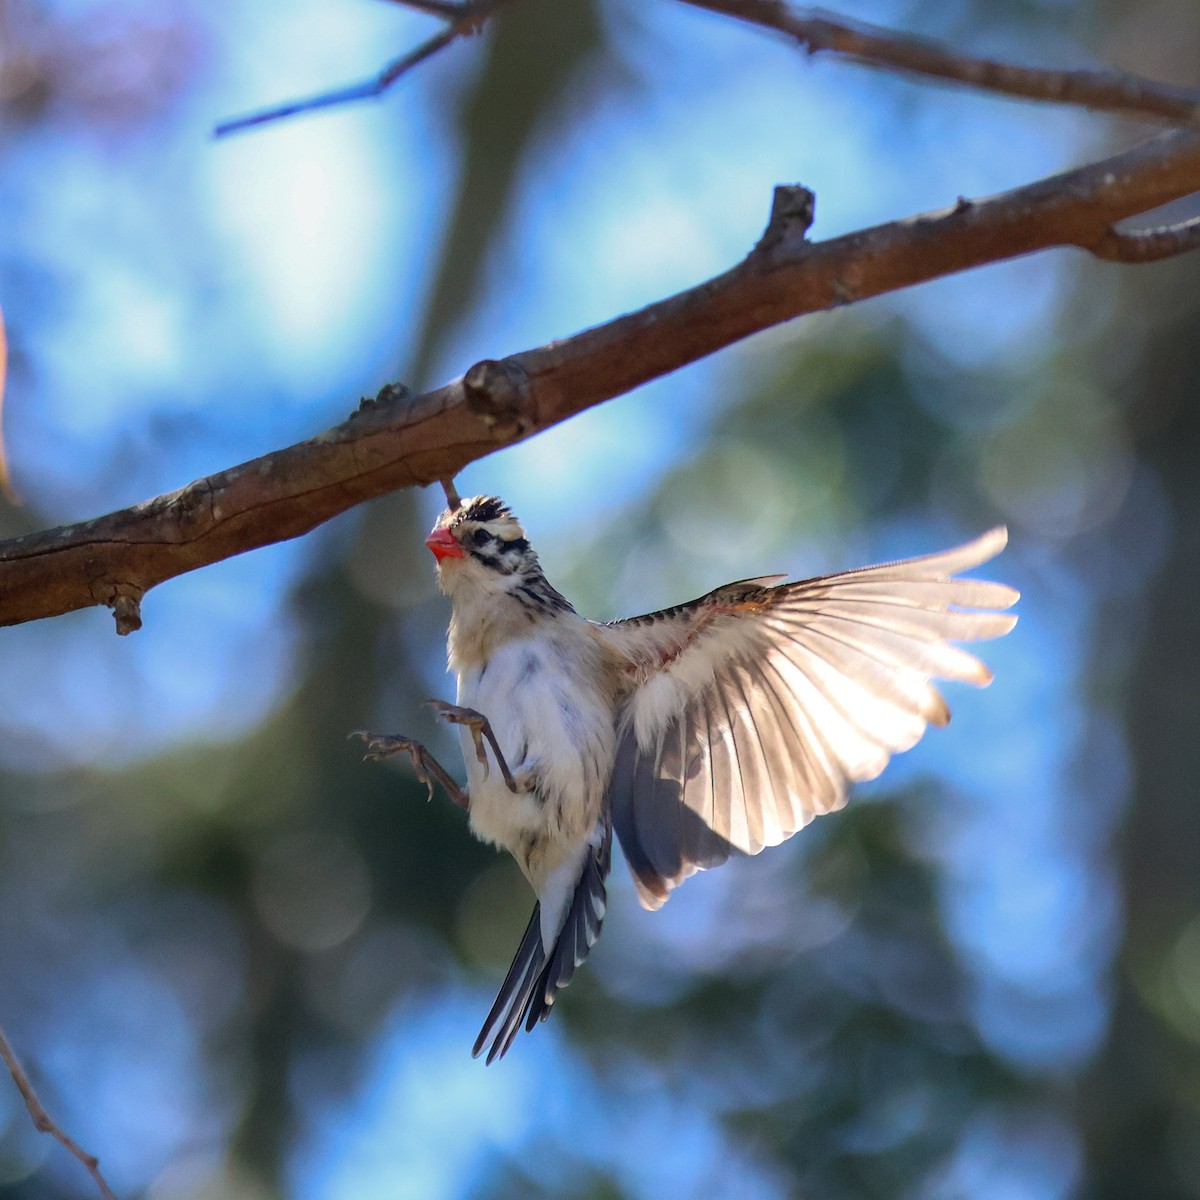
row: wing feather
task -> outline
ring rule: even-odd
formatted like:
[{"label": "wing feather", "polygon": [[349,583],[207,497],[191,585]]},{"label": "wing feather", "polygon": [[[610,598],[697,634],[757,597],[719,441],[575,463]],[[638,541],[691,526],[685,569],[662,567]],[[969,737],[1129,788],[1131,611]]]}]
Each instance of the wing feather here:
[{"label": "wing feather", "polygon": [[704,753],[701,759],[702,770],[694,784],[711,819],[706,822],[711,827],[731,829],[726,839],[737,845],[751,836],[745,819],[748,815],[744,803],[740,803],[740,785],[734,783],[725,732],[714,712],[715,689],[707,689],[698,698],[698,705],[703,713],[702,730]]},{"label": "wing feather", "polygon": [[820,628],[813,627],[804,638],[797,637],[794,626],[785,622],[775,622],[772,627],[784,637],[823,659],[830,667],[855,680],[878,697],[890,700],[896,707],[917,713],[929,723],[943,725],[947,723],[949,716],[944,700],[925,676],[915,670],[901,669],[877,659],[857,645],[852,645]]},{"label": "wing feather", "polygon": [[829,586],[813,588],[811,593],[819,598],[824,591],[830,598],[882,602],[887,604],[940,610],[946,603],[972,608],[1006,608],[1015,602],[1013,590],[1001,584],[969,579],[917,579],[901,580],[904,590],[898,594],[894,586],[898,579],[875,579],[851,576],[843,581],[837,577],[824,581]]},{"label": "wing feather", "polygon": [[[863,741],[878,747],[908,748],[918,740],[927,725],[929,706],[923,700],[906,694],[898,684],[898,677],[883,670],[869,660],[853,664],[853,673],[847,669],[846,656],[837,652],[837,644],[826,639],[814,638],[807,642],[795,638],[784,651],[789,664],[812,681],[846,723],[855,729]],[[843,757],[842,764],[850,778],[860,778],[849,770],[847,762]],[[876,682],[873,687],[863,675]],[[868,664],[872,669],[864,672],[863,667]],[[940,712],[935,709],[932,715],[939,716]]]},{"label": "wing feather", "polygon": [[788,683],[772,660],[764,663],[763,684],[776,707],[785,710],[785,717],[777,722],[775,740],[772,746],[772,762],[776,770],[784,771],[790,759],[798,764],[806,779],[795,791],[793,801],[800,828],[814,817],[841,807],[844,798],[837,758],[826,732],[804,706],[800,699],[787,691]]},{"label": "wing feather", "polygon": [[[794,818],[793,796],[806,781],[804,763],[794,756],[778,762],[775,750],[787,725],[786,717],[760,682],[757,665],[744,665],[730,674],[727,687],[722,689],[730,705],[737,710],[747,735],[743,740],[744,758],[752,764],[748,771],[753,783],[745,789],[746,801],[774,814],[774,824],[784,837]],[[764,816],[763,823],[765,837],[767,821]]]},{"label": "wing feather", "polygon": [[[772,836],[777,838],[776,844],[794,832],[796,816],[792,799],[795,789],[790,786],[790,777],[795,771],[790,759],[783,764],[781,769],[772,769],[772,759],[768,748],[776,731],[774,711],[765,704],[759,704],[757,719],[752,715],[753,711],[747,686],[745,667],[739,666],[729,673],[729,685],[720,691],[737,721],[742,752],[739,758],[739,769],[748,803],[757,803],[772,819]],[[764,841],[766,837],[766,819],[764,815]]]},{"label": "wing feather", "polygon": [[683,821],[688,811],[684,803],[684,754],[685,730],[677,722],[660,733],[660,744],[651,755],[636,755],[636,787],[634,811],[638,834],[652,865],[672,863],[674,851],[680,848],[684,841]]},{"label": "wing feather", "polygon": [[658,908],[682,879],[738,854],[752,854],[784,840],[817,816],[844,805],[849,783],[877,777],[892,755],[916,744],[929,724],[945,725],[950,713],[932,679],[950,679],[985,686],[992,676],[980,659],[950,643],[1002,637],[1017,619],[1001,611],[1015,602],[1019,593],[1003,584],[955,577],[1000,553],[1008,536],[997,528],[965,545],[937,554],[774,587],[774,577],[730,584],[688,605],[598,628],[600,637],[626,666],[634,684],[620,715],[617,758],[608,793],[613,821],[645,906]]},{"label": "wing feather", "polygon": [[[734,701],[740,691],[735,671],[723,686],[715,691],[715,702],[720,703],[724,724],[728,731],[729,764],[733,785],[731,789],[731,806],[742,808],[746,813],[750,844],[773,845],[781,840],[784,814],[780,812],[779,797],[768,773],[764,769],[761,741],[754,724]],[[786,791],[783,796],[786,805]]]},{"label": "wing feather", "polygon": [[[877,579],[914,579],[925,578],[944,579],[985,563],[998,555],[1007,544],[1007,528],[998,526],[970,542],[945,551],[848,571],[814,581],[823,582],[829,579],[860,579],[866,577]],[[1014,591],[1011,603],[1018,598]]]},{"label": "wing feather", "polygon": [[866,625],[854,619],[840,616],[821,616],[806,624],[799,620],[793,622],[795,636],[807,639],[817,633],[836,639],[887,666],[913,669],[928,678],[954,679],[982,686],[991,681],[990,673],[980,660],[947,642],[915,639],[890,627]]},{"label": "wing feather", "polygon": [[[893,629],[913,637],[931,641],[947,638],[958,641],[982,640],[1001,636],[1013,627],[1016,617],[1003,613],[931,609],[879,600],[846,599],[838,592],[835,617],[871,626]],[[787,613],[795,619],[798,615],[809,621],[821,614],[821,604],[796,602],[787,606]]]}]

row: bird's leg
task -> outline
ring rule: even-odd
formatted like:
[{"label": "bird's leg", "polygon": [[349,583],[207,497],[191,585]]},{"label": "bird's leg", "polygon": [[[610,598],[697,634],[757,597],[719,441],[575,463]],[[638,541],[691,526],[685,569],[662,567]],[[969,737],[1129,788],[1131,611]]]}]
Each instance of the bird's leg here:
[{"label": "bird's leg", "polygon": [[434,779],[441,785],[452,803],[465,811],[469,810],[469,795],[421,743],[405,736],[374,735],[364,730],[353,731],[349,736],[362,738],[366,743],[365,761],[379,761],[403,753],[408,754],[417,778],[428,786],[429,798],[434,796]]},{"label": "bird's leg", "polygon": [[524,779],[519,782],[515,779],[500,748],[488,718],[476,710],[437,700],[431,700],[426,703],[441,717],[454,724],[462,725],[471,732],[478,760],[483,765],[485,778],[489,769],[484,742],[485,737],[493,750],[497,764],[506,785],[514,794],[523,794],[530,790],[528,782]]}]

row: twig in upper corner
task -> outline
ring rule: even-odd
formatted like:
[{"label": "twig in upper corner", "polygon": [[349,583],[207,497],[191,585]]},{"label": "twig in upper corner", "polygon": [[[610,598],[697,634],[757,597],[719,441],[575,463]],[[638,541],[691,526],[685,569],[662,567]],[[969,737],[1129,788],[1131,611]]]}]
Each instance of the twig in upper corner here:
[{"label": "twig in upper corner", "polygon": [[462,0],[390,0],[390,2],[422,12],[450,20],[462,15],[469,4]]},{"label": "twig in upper corner", "polygon": [[219,137],[298,114],[379,96],[413,68],[459,38],[479,31],[486,21],[506,0],[466,0],[462,3],[441,5],[435,2],[431,5],[421,1],[413,6],[447,17],[448,23],[445,28],[407,54],[389,64],[373,79],[332,91],[293,101],[224,121],[215,127],[214,136]]},{"label": "twig in upper corner", "polygon": [[819,9],[800,9],[780,0],[682,0],[688,4],[780,32],[797,42],[810,54],[825,52],[847,58],[861,65],[910,73],[1031,100],[1072,105],[1143,119],[1150,118],[1184,126],[1200,127],[1200,93],[1114,70],[1065,70],[1032,68],[965,55],[952,50],[935,41],[863,23],[853,22]]},{"label": "twig in upper corner", "polygon": [[39,1132],[48,1133],[69,1151],[88,1171],[105,1200],[118,1200],[99,1169],[99,1159],[84,1150],[51,1118],[42,1104],[2,1029],[0,1029],[0,1054],[25,1102],[35,1127]]}]

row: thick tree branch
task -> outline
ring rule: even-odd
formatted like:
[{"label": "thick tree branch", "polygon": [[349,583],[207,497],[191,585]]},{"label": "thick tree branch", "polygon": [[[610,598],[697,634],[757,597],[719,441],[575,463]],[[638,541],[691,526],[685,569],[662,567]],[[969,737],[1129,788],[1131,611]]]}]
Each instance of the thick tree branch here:
[{"label": "thick tree branch", "polygon": [[961,54],[934,41],[862,23],[853,22],[819,9],[800,9],[780,0],[683,0],[689,4],[783,33],[798,42],[810,55],[825,52],[871,67],[904,72],[1033,100],[1075,105],[1126,116],[1200,126],[1200,92],[1171,86],[1123,72],[1111,70],[1063,70],[1030,68]]},{"label": "thick tree branch", "polygon": [[[816,243],[806,241],[811,196],[799,187],[778,193],[768,231],[743,262],[716,278],[630,314],[543,347],[474,365],[463,378],[416,398],[390,386],[343,423],[316,437],[192,483],[181,490],[97,519],[0,543],[0,624],[13,624],[99,604],[114,608],[120,633],[138,627],[143,593],[166,579],[251,549],[300,535],[361,501],[400,488],[449,479],[470,462],[778,323],[974,267],[1058,246],[1077,246],[1113,258],[1113,224],[1200,190],[1200,133],[1167,133],[1122,154],[1003,194]],[[1177,251],[1195,244],[1190,236],[1177,240]]]},{"label": "thick tree branch", "polygon": [[88,1171],[100,1192],[104,1200],[117,1200],[99,1169],[99,1160],[84,1150],[51,1118],[44,1107],[3,1031],[0,1029],[0,1055],[25,1103],[35,1127],[39,1132],[48,1133],[69,1151]]}]

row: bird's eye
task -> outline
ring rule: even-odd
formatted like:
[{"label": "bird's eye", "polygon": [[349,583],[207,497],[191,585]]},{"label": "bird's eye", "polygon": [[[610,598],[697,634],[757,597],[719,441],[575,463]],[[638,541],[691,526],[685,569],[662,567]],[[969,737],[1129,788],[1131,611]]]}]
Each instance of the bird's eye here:
[{"label": "bird's eye", "polygon": [[493,540],[493,536],[485,529],[477,529],[472,536],[472,540],[475,546],[482,547]]}]

